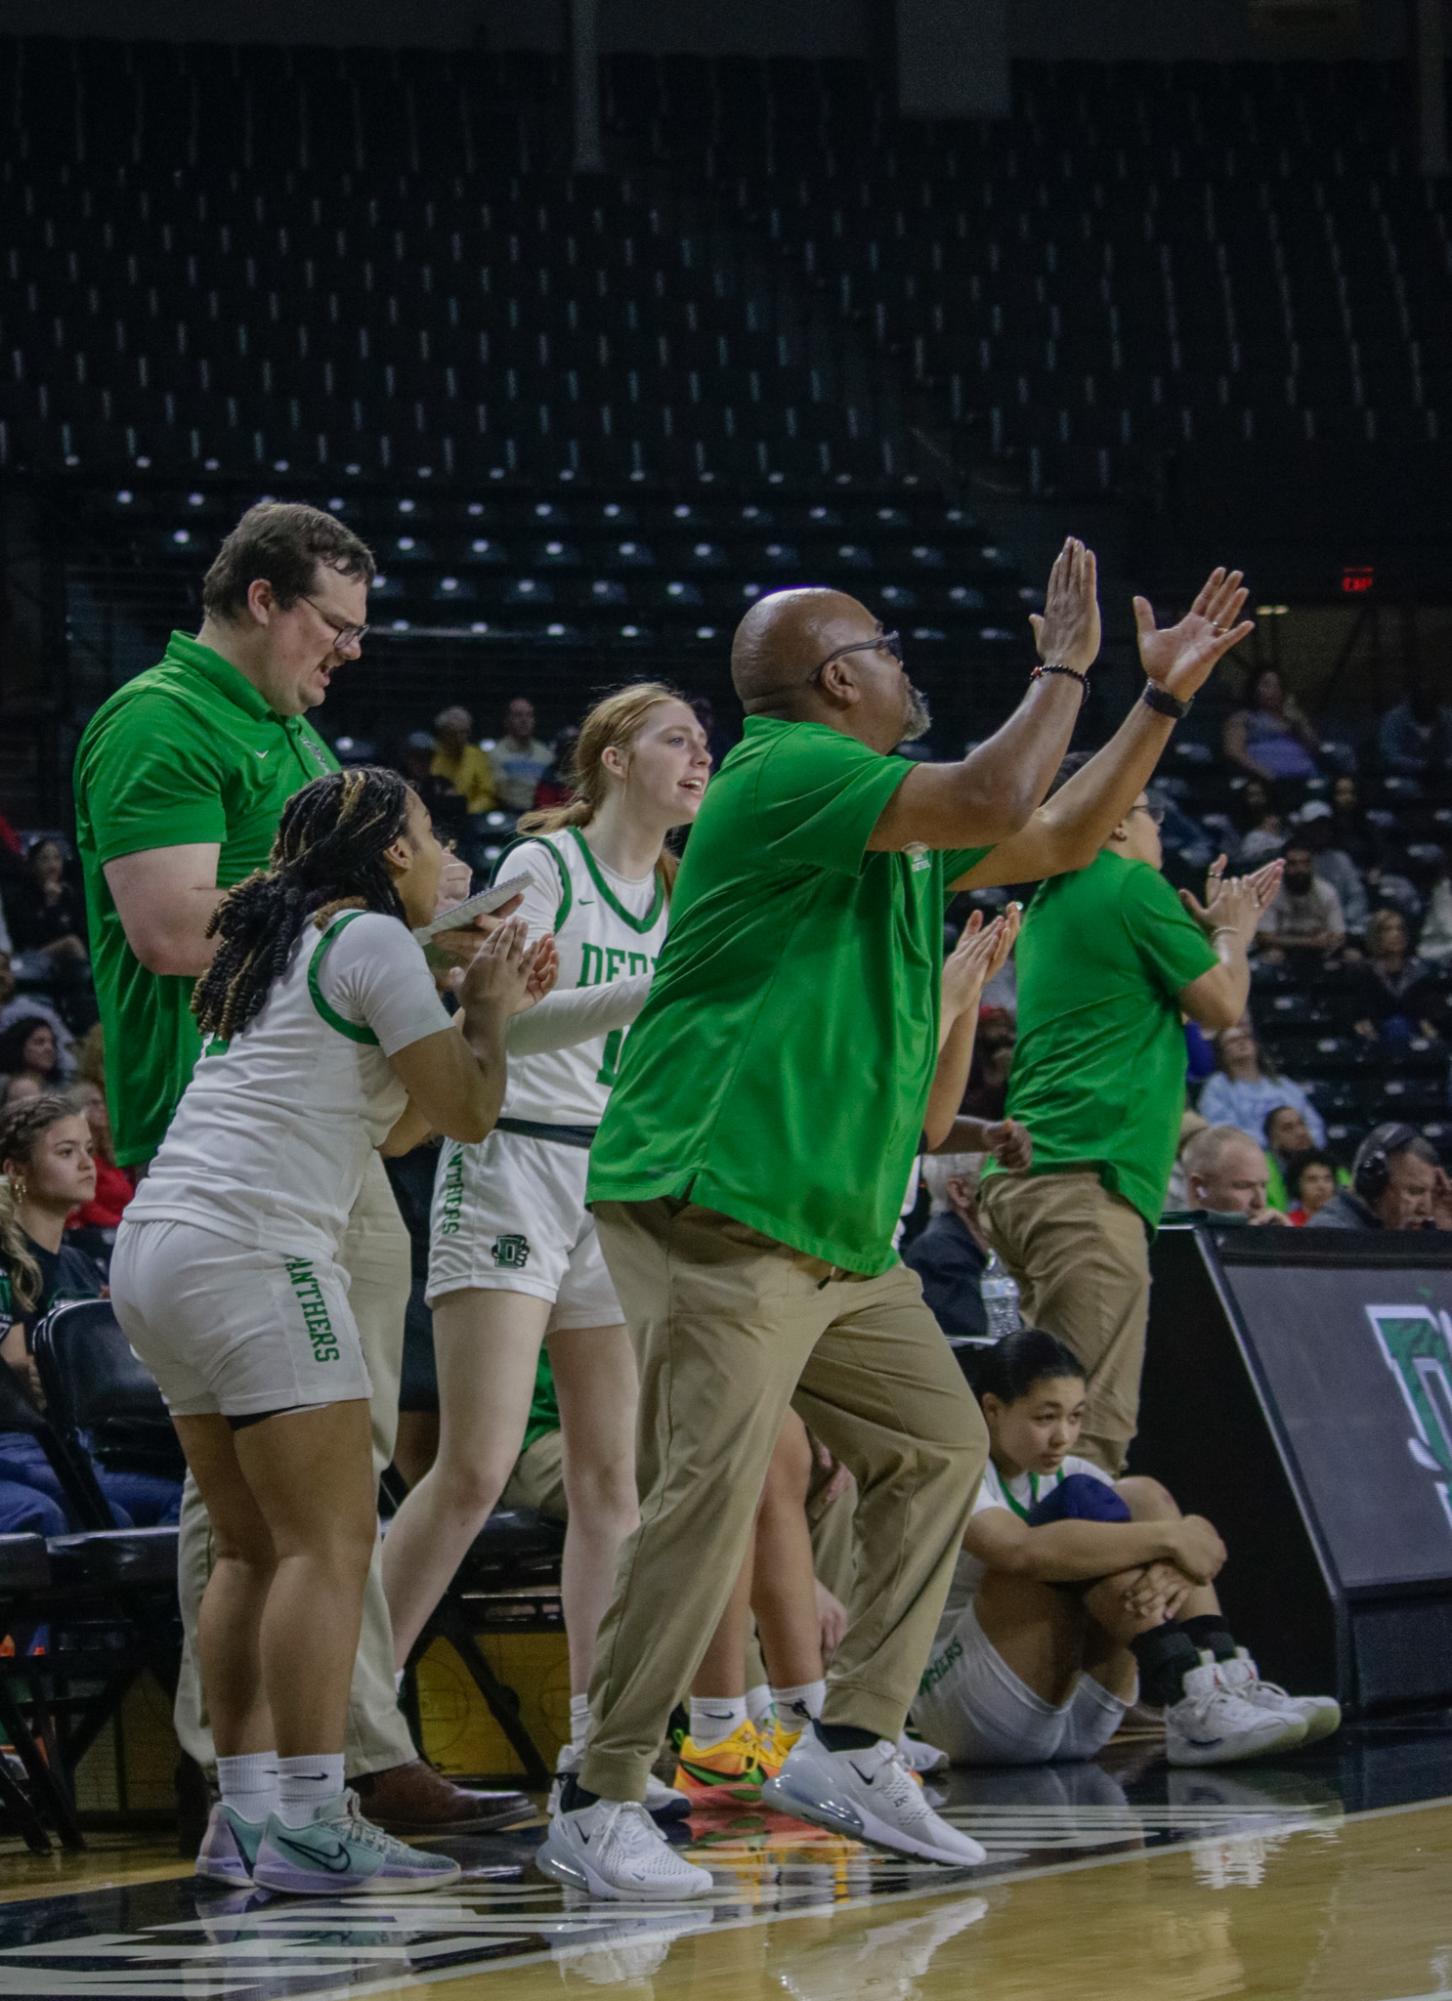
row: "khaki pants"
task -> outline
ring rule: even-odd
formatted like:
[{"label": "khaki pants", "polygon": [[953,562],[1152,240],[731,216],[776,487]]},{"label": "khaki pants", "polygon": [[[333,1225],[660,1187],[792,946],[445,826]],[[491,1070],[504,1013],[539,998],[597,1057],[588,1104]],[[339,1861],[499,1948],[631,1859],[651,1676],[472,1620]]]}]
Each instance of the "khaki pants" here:
[{"label": "khaki pants", "polygon": [[[338,1262],[350,1278],[349,1294],[373,1388],[371,1408],[375,1473],[380,1475],[392,1458],[397,1421],[404,1320],[410,1285],[410,1243],[381,1160],[373,1158],[339,1248]],[[351,1780],[411,1762],[418,1756],[396,1698],[391,1623],[380,1576],[381,1542],[376,1544],[365,1591],[362,1626],[351,1686],[345,1743],[346,1773]],[[212,1569],[213,1551],[209,1521],[194,1481],[187,1475],[180,1520],[179,1583],[185,1643],[174,1713],[175,1727],[183,1750],[209,1770],[215,1754],[193,1643],[202,1595]]]},{"label": "khaki pants", "polygon": [[1024,1322],[1057,1336],[1083,1364],[1087,1377],[1086,1414],[1078,1450],[1117,1477],[1122,1473],[1136,1429],[1149,1300],[1148,1241],[1144,1221],[1131,1204],[1106,1190],[1093,1171],[1038,1175],[998,1174],[983,1181],[978,1208],[988,1237],[1020,1287]]},{"label": "khaki pants", "polygon": [[519,1457],[501,1497],[500,1506],[507,1508],[532,1508],[550,1520],[563,1523],[568,1520],[568,1506],[563,1477],[563,1435],[557,1428],[535,1440]]},{"label": "khaki pants", "polygon": [[825,1718],[896,1740],[928,1655],[988,1446],[982,1420],[912,1273],[900,1264],[876,1279],[844,1275],[725,1216],[676,1199],[596,1206],[601,1242],[636,1348],[641,1390],[637,1443],[642,1522],[623,1547],[613,1603],[601,1628],[590,1698],[596,1726],[582,1774],[584,1786],[609,1798],[640,1798],[671,1709],[687,1689],[739,1573],[768,1465],[789,1403],[857,1478],[857,1562],[848,1629],[831,1670]]}]

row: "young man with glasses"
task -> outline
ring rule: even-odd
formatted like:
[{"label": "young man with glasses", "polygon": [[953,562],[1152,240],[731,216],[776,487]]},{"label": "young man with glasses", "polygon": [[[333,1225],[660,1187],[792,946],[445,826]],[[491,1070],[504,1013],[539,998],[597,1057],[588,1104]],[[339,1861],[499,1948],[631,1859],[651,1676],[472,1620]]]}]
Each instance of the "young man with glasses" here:
[{"label": "young man with glasses", "polygon": [[591,1154],[588,1194],[640,1365],[640,1526],[625,1545],[595,1657],[591,1740],[539,1855],[545,1872],[598,1896],[670,1899],[708,1894],[712,1878],[667,1847],[639,1803],[661,1733],[727,1603],[788,1403],[858,1480],[857,1562],[849,1628],[834,1658],[823,1717],[793,1748],[765,1796],[781,1810],[926,1861],[972,1865],[984,1851],[932,1812],[896,1749],[943,1604],[987,1448],[983,1423],[912,1275],[891,1244],[937,1061],[944,908],[954,891],[1083,868],[1138,798],[1186,704],[1222,653],[1242,635],[1240,578],[1217,571],[1186,621],[1145,643],[1147,688],[1113,741],[1047,807],[1040,806],[1067,747],[1100,641],[1093,555],[1072,540],[1057,558],[1034,634],[1041,655],[1022,703],[994,736],[957,764],[916,763],[891,754],[927,728],[927,706],[906,675],[899,641],[851,597],[825,590],[780,591],[756,603],[734,635],[732,681],[747,713],[743,736],[707,792],[677,879],[672,929]]},{"label": "young man with glasses", "polygon": [[[94,977],[105,1040],[108,1101],[118,1163],[143,1169],[156,1152],[200,1053],[190,994],[216,949],[207,927],[224,891],[266,864],[285,802],[337,761],[305,714],[323,702],[334,675],[360,655],[374,561],[366,545],[336,518],[308,506],[267,502],[251,508],[224,541],[203,583],[203,623],[196,636],[173,632],[161,663],[128,682],[103,704],[82,734],[74,771],[77,841],[85,879]],[[370,1575],[349,1711],[348,1768],[371,1817],[396,1832],[430,1833],[497,1825],[528,1807],[520,1795],[477,1795],[453,1786],[419,1759],[396,1702],[391,1629],[376,1560]],[[339,1251],[372,1378],[375,1453],[381,1470],[392,1456],[410,1263],[409,1241],[379,1160],[366,1180]],[[193,1481],[183,1504],[179,1566],[184,1625],[191,1636],[210,1565],[210,1529]],[[183,1748],[205,1766],[213,1754],[190,1642],[177,1697],[176,1721]]]}]

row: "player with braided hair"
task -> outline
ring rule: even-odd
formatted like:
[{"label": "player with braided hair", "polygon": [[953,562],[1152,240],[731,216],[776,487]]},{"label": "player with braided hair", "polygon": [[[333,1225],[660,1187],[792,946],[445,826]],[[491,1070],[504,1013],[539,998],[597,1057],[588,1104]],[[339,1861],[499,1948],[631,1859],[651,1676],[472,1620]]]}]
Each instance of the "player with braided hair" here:
[{"label": "player with braided hair", "polygon": [[129,1339],[158,1379],[212,1523],[218,1557],[202,1603],[197,1644],[223,1790],[197,1861],[202,1876],[298,1893],[430,1890],[459,1873],[450,1860],[407,1847],[367,1822],[343,1778],[344,1725],[368,1568],[377,1531],[366,1368],[337,1253],[373,1150],[404,1150],[425,1127],[471,1142],[490,1131],[504,1095],[506,1023],[553,980],[553,946],[529,947],[520,923],[501,924],[466,968],[450,975],[461,1006],[452,1024],[411,929],[433,918],[444,856],[421,801],[394,772],[362,767],[318,778],[286,804],[269,869],[232,889],[210,920],[218,950],[194,997],[205,1052],[119,1233],[111,1276],[116,1310]]}]

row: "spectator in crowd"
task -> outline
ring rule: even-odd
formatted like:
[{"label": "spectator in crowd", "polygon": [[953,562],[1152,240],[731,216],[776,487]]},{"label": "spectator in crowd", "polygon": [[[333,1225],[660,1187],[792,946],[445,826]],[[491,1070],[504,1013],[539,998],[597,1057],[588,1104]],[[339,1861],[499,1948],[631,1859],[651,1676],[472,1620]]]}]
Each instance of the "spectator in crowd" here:
[{"label": "spectator in crowd", "polygon": [[468,839],[470,832],[470,812],[464,796],[449,779],[435,772],[436,740],[426,730],[410,733],[404,741],[399,754],[399,768],[422,799],[441,839],[459,842]]},{"label": "spectator in crowd", "polygon": [[1287,834],[1286,815],[1273,785],[1257,774],[1243,780],[1233,798],[1230,818],[1239,838],[1235,851],[1236,864],[1243,870],[1255,867],[1281,854]]},{"label": "spectator in crowd", "polygon": [[1308,1148],[1289,1155],[1282,1169],[1289,1207],[1286,1213],[1292,1226],[1303,1227],[1335,1196],[1342,1173],[1331,1154],[1317,1148]]},{"label": "spectator in crowd", "polygon": [[0,1074],[11,1077],[24,1076],[31,1078],[42,1092],[55,1089],[61,1081],[59,1044],[55,1031],[42,1014],[26,1013],[16,1017],[0,1035]]},{"label": "spectator in crowd", "polygon": [[516,697],[509,703],[505,730],[489,753],[489,757],[498,804],[509,811],[518,813],[531,809],[540,779],[553,763],[552,748],[535,737],[536,717],[533,705],[526,697]]},{"label": "spectator in crowd", "polygon": [[989,1122],[998,1122],[1004,1118],[1009,1079],[1017,1037],[1016,1018],[1008,1008],[984,1006],[980,1011],[978,1030],[963,1108],[965,1113]]},{"label": "spectator in crowd", "polygon": [[983,1337],[989,1332],[980,1284],[991,1251],[978,1217],[977,1202],[982,1156],[973,1154],[927,1154],[922,1161],[922,1174],[931,1198],[930,1221],[903,1253],[903,1261],[922,1279],[924,1299],[946,1335]]},{"label": "spectator in crowd", "polygon": [[1452,962],[1452,847],[1443,846],[1437,875],[1429,894],[1424,918],[1417,942],[1417,956],[1428,966],[1442,968]]},{"label": "spectator in crowd", "polygon": [[1452,706],[1439,703],[1429,677],[1418,675],[1411,679],[1406,698],[1383,716],[1378,733],[1378,746],[1384,769],[1391,774],[1416,777],[1432,770],[1445,770],[1452,761]]},{"label": "spectator in crowd", "polygon": [[1359,871],[1365,871],[1375,866],[1380,859],[1382,843],[1377,827],[1366,817],[1366,810],[1361,801],[1359,784],[1354,774],[1342,773],[1333,777],[1331,795],[1331,844],[1348,856]]},{"label": "spectator in crowd", "polygon": [[1236,1125],[1260,1146],[1268,1145],[1268,1119],[1279,1109],[1292,1108],[1304,1121],[1309,1133],[1308,1143],[1325,1144],[1324,1123],[1302,1086],[1284,1077],[1262,1056],[1253,1029],[1245,1020],[1221,1031],[1215,1039],[1219,1070],[1205,1084],[1198,1101],[1200,1113],[1213,1125]]},{"label": "spectator in crowd", "polygon": [[575,751],[580,732],[578,724],[570,723],[560,730],[554,741],[552,762],[536,784],[533,804],[534,810],[548,810],[567,804],[575,794]]},{"label": "spectator in crowd", "polygon": [[1353,1162],[1351,1187],[1338,1190],[1309,1217],[1308,1227],[1359,1230],[1384,1229],[1427,1229],[1436,1227],[1434,1211],[1442,1175],[1438,1150],[1411,1126],[1390,1121],[1375,1127],[1364,1139]]},{"label": "spectator in crowd", "polygon": [[32,842],[27,852],[26,873],[22,879],[6,891],[5,904],[11,940],[16,953],[39,956],[58,978],[76,966],[85,967],[88,961],[84,910],[81,895],[66,878],[65,856],[57,840],[42,837]]},{"label": "spectator in crowd", "polygon": [[34,1076],[22,1072],[5,1078],[0,1091],[0,1109],[44,1095],[43,1087]]},{"label": "spectator in crowd", "polygon": [[94,1194],[67,1218],[67,1231],[89,1230],[114,1231],[135,1190],[135,1178],[129,1170],[118,1166],[114,1158],[114,1146],[104,1088],[100,1082],[83,1079],[70,1091],[70,1099],[86,1116],[91,1137],[96,1180]]},{"label": "spectator in crowd", "polygon": [[1250,1224],[1285,1224],[1286,1216],[1268,1205],[1269,1164],[1262,1148],[1236,1125],[1210,1125],[1193,1137],[1184,1152],[1190,1208],[1225,1215],[1242,1214]]},{"label": "spectator in crowd", "polygon": [[[0,1114],[0,1359],[20,1376],[34,1401],[44,1404],[31,1346],[33,1328],[57,1303],[97,1297],[101,1287],[93,1261],[65,1241],[66,1216],[94,1195],[95,1179],[86,1116],[67,1098],[48,1094]],[[93,1461],[91,1466],[120,1526],[151,1526],[178,1520],[182,1481],[155,1473],[121,1470]],[[65,1516],[66,1498],[37,1440],[11,1433],[0,1438],[0,1521],[4,1521],[7,1484],[39,1491]],[[81,1525],[65,1519],[58,1533]]]},{"label": "spectator in crowd", "polygon": [[497,793],[494,770],[489,757],[473,740],[473,718],[463,706],[450,706],[434,718],[435,739],[430,768],[432,775],[443,780],[462,796],[468,814],[473,818],[486,813],[496,805]]},{"label": "spectator in crowd", "polygon": [[1356,1023],[1358,1034],[1395,1044],[1419,1035],[1436,1037],[1436,1018],[1441,1005],[1430,967],[1411,952],[1408,923],[1400,911],[1382,907],[1371,914],[1366,931],[1366,958],[1353,969],[1358,1016]]},{"label": "spectator in crowd", "polygon": [[1284,874],[1280,895],[1267,913],[1262,927],[1260,957],[1268,963],[1284,963],[1312,973],[1341,952],[1346,940],[1346,923],[1340,900],[1330,885],[1316,879],[1313,853],[1304,838],[1297,836],[1288,841],[1283,852]]},{"label": "spectator in crowd", "polygon": [[1191,1207],[1185,1163],[1186,1149],[1196,1134],[1206,1129],[1209,1123],[1198,1111],[1187,1108],[1181,1118],[1174,1165],[1171,1172],[1162,1211],[1162,1215],[1185,1212]]},{"label": "spectator in crowd", "polygon": [[76,1045],[69,1029],[47,1000],[32,993],[17,994],[13,959],[8,951],[0,949],[0,1035],[21,1018],[39,1019],[49,1025],[55,1037],[61,1076],[69,1076],[75,1067]]},{"label": "spectator in crowd", "polygon": [[1305,780],[1318,776],[1319,739],[1294,696],[1286,692],[1277,670],[1266,668],[1256,675],[1251,686],[1249,705],[1234,712],[1224,725],[1223,746],[1227,759],[1238,768],[1266,780]]},{"label": "spectator in crowd", "polygon": [[1298,834],[1311,849],[1314,872],[1318,879],[1334,889],[1340,901],[1349,933],[1359,937],[1365,928],[1369,911],[1367,890],[1360,873],[1350,856],[1336,845],[1332,806],[1318,798],[1307,803],[1297,817]]}]

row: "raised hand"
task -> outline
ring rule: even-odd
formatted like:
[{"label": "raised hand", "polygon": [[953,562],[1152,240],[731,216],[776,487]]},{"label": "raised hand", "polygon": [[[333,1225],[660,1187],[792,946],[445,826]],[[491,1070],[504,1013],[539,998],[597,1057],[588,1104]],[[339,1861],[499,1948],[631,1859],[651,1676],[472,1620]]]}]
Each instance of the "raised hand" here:
[{"label": "raised hand", "polygon": [[[496,932],[520,906],[523,897],[517,894],[495,912],[476,915],[472,924],[437,933],[430,941],[428,951],[460,968],[467,969],[479,951],[482,940]],[[435,915],[439,915],[459,898],[443,898],[442,891]]]},{"label": "raised hand", "polygon": [[1018,937],[1022,908],[1016,902],[986,925],[981,911],[973,911],[958,942],[944,964],[942,980],[942,1007],[944,1016],[958,1016],[977,1003],[985,986],[1004,965]]},{"label": "raised hand", "polygon": [[1254,630],[1253,620],[1237,621],[1247,598],[1241,572],[1218,567],[1211,572],[1184,618],[1174,626],[1159,630],[1150,601],[1137,595],[1133,600],[1140,660],[1148,679],[1181,700],[1189,700],[1203,684],[1220,659]]},{"label": "raised hand", "polygon": [[552,936],[546,933],[538,938],[532,952],[526,994],[526,1006],[532,1006],[552,991],[558,978],[560,965],[558,952]]},{"label": "raised hand", "polygon": [[1040,661],[1065,665],[1083,674],[1098,657],[1100,646],[1100,616],[1097,598],[1097,563],[1093,552],[1077,539],[1069,537],[1054,562],[1046,588],[1044,612],[1029,615]]},{"label": "raised hand", "polygon": [[1180,891],[1180,901],[1208,936],[1221,929],[1236,930],[1246,945],[1253,938],[1261,917],[1278,892],[1283,874],[1283,863],[1278,860],[1245,877],[1229,878],[1223,874],[1227,859],[1222,854],[1211,864],[1207,875],[1205,900],[1202,904],[1187,888]]},{"label": "raised hand", "polygon": [[469,967],[455,970],[450,977],[467,1015],[511,1016],[522,1011],[530,1003],[529,989],[537,952],[529,945],[527,927],[521,919],[510,919],[496,929],[477,949]]}]

